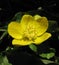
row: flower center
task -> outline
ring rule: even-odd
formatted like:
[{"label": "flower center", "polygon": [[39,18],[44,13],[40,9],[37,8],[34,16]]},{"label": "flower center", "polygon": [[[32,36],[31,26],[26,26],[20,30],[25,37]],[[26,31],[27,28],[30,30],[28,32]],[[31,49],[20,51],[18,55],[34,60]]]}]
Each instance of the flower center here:
[{"label": "flower center", "polygon": [[34,26],[28,25],[30,26],[27,26],[26,30],[24,35],[26,35],[24,36],[30,40],[34,40],[36,37],[36,31]]}]

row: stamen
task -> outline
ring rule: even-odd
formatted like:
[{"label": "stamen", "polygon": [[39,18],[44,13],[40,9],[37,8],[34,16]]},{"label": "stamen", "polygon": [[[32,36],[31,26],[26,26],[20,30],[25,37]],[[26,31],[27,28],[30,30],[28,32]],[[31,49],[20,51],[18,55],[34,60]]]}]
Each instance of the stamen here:
[{"label": "stamen", "polygon": [[30,25],[31,26],[28,26],[24,33],[24,36],[28,38],[30,40],[34,39],[36,36],[36,32],[35,27]]}]

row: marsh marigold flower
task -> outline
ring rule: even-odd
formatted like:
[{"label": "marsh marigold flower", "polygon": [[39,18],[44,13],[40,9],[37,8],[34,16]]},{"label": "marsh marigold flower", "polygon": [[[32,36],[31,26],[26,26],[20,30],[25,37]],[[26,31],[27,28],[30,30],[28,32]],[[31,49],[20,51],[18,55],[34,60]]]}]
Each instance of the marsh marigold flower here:
[{"label": "marsh marigold flower", "polygon": [[23,46],[32,44],[32,43],[37,45],[40,44],[45,41],[52,36],[51,35],[51,34],[47,32],[48,26],[48,21],[46,17],[42,17],[38,15],[33,16],[29,15],[23,15],[23,16],[20,22],[12,21],[11,22],[10,24],[9,22],[8,28],[8,32],[11,37],[15,39],[12,40],[12,45],[22,45]]}]

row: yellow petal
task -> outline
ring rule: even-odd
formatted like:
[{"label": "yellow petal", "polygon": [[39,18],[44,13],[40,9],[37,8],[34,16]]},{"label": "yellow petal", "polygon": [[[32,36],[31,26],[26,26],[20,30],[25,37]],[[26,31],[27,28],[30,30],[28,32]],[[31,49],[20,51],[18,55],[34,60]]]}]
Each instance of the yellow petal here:
[{"label": "yellow petal", "polygon": [[47,33],[45,33],[41,36],[36,38],[34,43],[36,44],[40,44],[45,41],[52,36],[50,35],[52,34],[45,32]]},{"label": "yellow petal", "polygon": [[37,22],[38,23],[37,28],[37,33],[38,31],[37,36],[43,35],[42,34],[47,31],[48,25],[48,21],[46,17],[42,17],[38,19]]},{"label": "yellow petal", "polygon": [[22,38],[21,32],[21,28],[19,23],[17,22],[13,22],[9,23],[8,27],[8,31],[9,35],[16,39],[18,39]]},{"label": "yellow petal", "polygon": [[23,46],[28,45],[32,43],[32,41],[24,40],[23,39],[21,40],[14,39],[12,42],[12,46],[13,45],[21,46],[19,45]]},{"label": "yellow petal", "polygon": [[33,16],[35,20],[37,20],[41,18],[41,16],[40,15],[36,15],[34,16]]},{"label": "yellow petal", "polygon": [[25,30],[29,22],[33,20],[33,17],[30,15],[23,15],[22,19],[21,20],[21,26],[23,30]]},{"label": "yellow petal", "polygon": [[[46,31],[48,27],[48,21],[46,17],[40,17],[39,15],[35,15],[33,18],[31,15],[24,15],[21,20],[21,26],[23,30],[23,31],[27,30],[28,26],[30,29],[32,28],[36,29],[35,30],[35,32],[36,36],[40,36],[41,35],[45,32],[46,32]],[[36,18],[36,19],[35,20],[35,18]],[[30,28],[30,27],[31,27],[31,28]]]}]

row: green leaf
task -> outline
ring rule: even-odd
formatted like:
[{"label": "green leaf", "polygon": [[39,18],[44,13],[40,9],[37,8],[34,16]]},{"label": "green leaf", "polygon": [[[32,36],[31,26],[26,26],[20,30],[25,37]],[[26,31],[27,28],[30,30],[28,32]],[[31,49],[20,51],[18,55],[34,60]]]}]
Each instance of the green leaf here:
[{"label": "green leaf", "polygon": [[37,52],[37,46],[34,45],[34,44],[30,44],[32,45],[29,45],[29,47],[32,51]]},{"label": "green leaf", "polygon": [[41,59],[41,61],[45,64],[55,63],[56,62],[44,59]]},{"label": "green leaf", "polygon": [[0,65],[3,61],[3,57],[0,53]]},{"label": "green leaf", "polygon": [[48,32],[52,32],[51,33],[56,31],[56,30],[58,26],[57,22],[53,20],[49,20],[49,23]]},{"label": "green leaf", "polygon": [[50,52],[56,53],[54,52],[56,52],[55,48],[50,48]]},{"label": "green leaf", "polygon": [[0,65],[13,65],[9,63],[7,57],[6,56],[2,56],[0,53]]},{"label": "green leaf", "polygon": [[17,12],[19,13],[16,13],[12,20],[16,20],[16,21],[20,22],[22,16],[22,12]]},{"label": "green leaf", "polygon": [[58,39],[59,41],[59,37],[58,35]]},{"label": "green leaf", "polygon": [[47,54],[45,53],[41,53],[43,54],[38,55],[43,58],[47,58]]},{"label": "green leaf", "polygon": [[40,57],[44,58],[49,59],[55,56],[55,53],[51,52],[49,53],[43,53],[39,55]]},{"label": "green leaf", "polygon": [[52,52],[47,54],[47,59],[49,59],[55,56],[55,53]]}]

